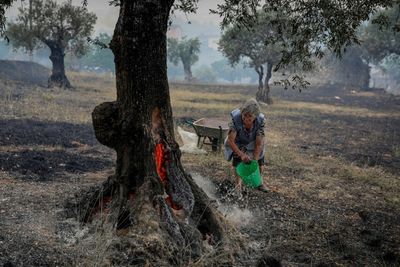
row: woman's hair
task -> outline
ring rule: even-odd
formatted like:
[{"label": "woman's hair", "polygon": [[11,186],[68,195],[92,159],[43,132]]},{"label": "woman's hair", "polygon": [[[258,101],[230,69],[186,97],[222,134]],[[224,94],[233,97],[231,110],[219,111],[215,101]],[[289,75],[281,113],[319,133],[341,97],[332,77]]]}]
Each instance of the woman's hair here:
[{"label": "woman's hair", "polygon": [[249,113],[257,117],[260,113],[260,107],[258,103],[255,99],[251,98],[244,103],[240,109],[241,113],[244,114]]}]

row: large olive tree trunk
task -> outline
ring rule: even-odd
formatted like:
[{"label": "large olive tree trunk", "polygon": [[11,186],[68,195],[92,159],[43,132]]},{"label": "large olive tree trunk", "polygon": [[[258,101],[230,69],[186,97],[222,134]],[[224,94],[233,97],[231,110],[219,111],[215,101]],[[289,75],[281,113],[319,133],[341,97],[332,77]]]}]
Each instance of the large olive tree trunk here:
[{"label": "large olive tree trunk", "polygon": [[[92,114],[96,137],[103,144],[117,150],[117,164],[115,174],[109,178],[102,189],[101,199],[94,198],[85,205],[89,207],[109,203],[111,220],[117,229],[124,229],[145,236],[157,236],[170,249],[174,246],[180,250],[190,250],[189,254],[192,259],[200,256],[204,251],[203,240],[209,240],[210,245],[226,244],[226,227],[220,214],[211,206],[208,198],[183,169],[180,160],[180,151],[174,137],[169,89],[167,80],[166,49],[166,34],[169,14],[173,1],[140,0],[136,1],[121,1],[119,18],[113,36],[111,47],[115,57],[117,94],[117,101],[103,103],[96,107]],[[91,209],[83,214],[84,220],[90,221],[97,209]]]},{"label": "large olive tree trunk", "polygon": [[65,56],[64,49],[61,43],[62,42],[58,43],[53,41],[45,41],[45,44],[49,47],[51,52],[50,57],[49,57],[52,63],[52,73],[48,81],[48,86],[51,87],[55,86],[60,87],[67,88],[71,88],[71,85],[68,79],[65,74],[65,67],[64,60]]},{"label": "large olive tree trunk", "polygon": [[258,70],[256,70],[259,76],[259,85],[258,90],[256,94],[256,100],[267,104],[272,104],[273,102],[272,98],[270,95],[270,89],[269,82],[272,76],[272,69],[273,65],[270,61],[267,64],[267,71],[266,73],[264,82],[263,83],[263,78],[264,74],[262,65]]}]

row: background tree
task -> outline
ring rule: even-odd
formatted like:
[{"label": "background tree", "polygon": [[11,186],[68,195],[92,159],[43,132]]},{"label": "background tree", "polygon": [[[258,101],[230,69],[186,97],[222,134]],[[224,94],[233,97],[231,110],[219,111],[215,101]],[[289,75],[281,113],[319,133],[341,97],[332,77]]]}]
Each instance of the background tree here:
[{"label": "background tree", "polygon": [[66,57],[66,65],[71,67],[75,69],[84,70],[91,70],[103,72],[110,72],[115,73],[114,56],[112,52],[108,46],[111,41],[112,37],[106,33],[101,33],[92,40],[88,48],[86,53],[82,57],[76,58],[72,53],[71,57]]},{"label": "background tree", "polygon": [[[197,1],[185,0],[178,1],[170,0],[157,1],[151,0],[121,0],[116,2],[120,7],[119,18],[116,25],[111,45],[115,57],[116,71],[117,99],[113,102],[105,102],[96,107],[93,113],[93,123],[97,139],[103,144],[117,150],[117,160],[115,173],[103,185],[102,190],[91,195],[91,201],[84,202],[88,212],[83,216],[86,221],[90,220],[93,207],[111,198],[110,215],[104,225],[112,225],[117,229],[127,228],[129,234],[120,233],[107,248],[125,249],[125,256],[118,258],[118,265],[130,265],[138,256],[147,259],[151,265],[185,265],[189,259],[193,261],[201,257],[213,265],[212,260],[216,258],[226,266],[233,265],[233,254],[237,247],[232,232],[206,196],[186,173],[181,165],[179,148],[174,138],[172,113],[166,67],[167,67],[166,35],[171,7],[194,11]],[[357,40],[355,34],[356,28],[373,11],[380,7],[393,3],[387,0],[363,1],[342,0],[338,1],[282,0],[269,0],[261,8],[266,12],[282,7],[289,18],[294,37],[282,51],[281,65],[290,62],[299,62],[306,67],[309,58],[315,53],[320,54],[316,46],[323,45],[338,53],[342,50],[343,46]],[[218,12],[223,16],[224,24],[252,24],[260,1],[252,0],[225,0],[219,7]],[[209,240],[209,244],[214,245],[214,253],[218,253],[225,247],[225,251],[216,257],[204,257],[205,250],[203,240]],[[188,220],[188,224],[180,222],[179,213]],[[166,200],[163,196],[165,190],[170,197]],[[168,256],[168,263],[160,260]],[[110,264],[111,260],[105,259],[104,264]]]},{"label": "background tree", "polygon": [[363,59],[363,52],[360,46],[353,46],[348,48],[344,54],[340,58],[333,54],[328,52],[325,56],[321,61],[319,65],[323,75],[322,79],[330,83],[334,84],[338,84],[360,88],[366,90],[369,88],[370,74],[370,67],[367,62]]},{"label": "background tree", "polygon": [[187,38],[183,36],[182,40],[178,41],[177,39],[172,38],[168,38],[168,58],[174,65],[178,65],[179,61],[181,61],[184,69],[185,77],[185,81],[192,81],[193,77],[192,75],[191,66],[198,61],[198,55],[200,51],[200,42],[198,38],[185,39]]},{"label": "background tree", "polygon": [[87,11],[86,8],[79,6],[73,6],[71,0],[65,2],[61,5],[52,0],[32,0],[32,4],[27,7],[23,6],[19,8],[19,14],[15,22],[8,24],[7,31],[7,35],[15,48],[25,48],[28,52],[39,48],[44,45],[48,47],[51,53],[49,57],[53,66],[51,75],[49,79],[49,87],[54,85],[66,88],[72,87],[65,74],[65,66],[64,61],[65,53],[70,51],[79,56],[84,54],[87,48],[86,41],[86,37],[90,36],[97,18],[95,14]]},{"label": "background tree", "polygon": [[[267,43],[266,40],[272,39],[274,35],[278,34],[277,30],[272,26],[271,22],[279,13],[273,12],[275,13],[259,15],[259,21],[251,28],[241,27],[238,25],[231,27],[224,32],[219,42],[219,48],[225,57],[226,56],[231,64],[234,65],[244,58],[249,58],[249,67],[253,67],[258,75],[258,90],[256,94],[256,98],[257,100],[265,103],[272,104],[272,99],[270,95],[270,91],[269,82],[272,76],[272,72],[273,66],[279,62],[281,57],[281,42],[277,43]],[[263,72],[265,68],[267,72]]]},{"label": "background tree", "polygon": [[[400,34],[396,32],[397,14],[399,14],[399,6],[395,5],[394,7],[380,12],[371,17],[366,23],[360,26],[358,35],[361,42],[361,46],[352,46],[345,50],[342,57],[338,58],[332,53],[328,51],[326,56],[322,59],[321,64],[323,72],[327,76],[323,78],[328,80],[332,83],[336,83],[354,86],[365,90],[369,88],[370,78],[370,63],[378,67],[383,66],[381,63],[388,55],[400,52],[400,46],[398,45],[400,41]],[[381,14],[385,14],[384,25],[376,25],[372,22],[382,19]],[[387,67],[392,65],[387,65],[383,68],[386,74],[392,73]]]},{"label": "background tree", "polygon": [[[396,80],[393,75],[396,71],[397,67],[393,60],[396,58],[396,55],[400,55],[400,31],[399,33],[400,26],[399,21],[400,7],[397,3],[392,8],[384,10],[372,16],[370,20],[359,28],[359,36],[361,40],[361,46],[362,52],[361,56],[367,64],[372,64],[389,76],[391,90]],[[383,22],[380,25],[373,23],[379,21]],[[385,59],[391,57],[387,60]],[[394,69],[390,68],[394,67]]]},{"label": "background tree", "polygon": [[[376,65],[387,56],[391,54],[395,54],[400,55],[400,22],[399,24],[400,5],[397,4],[391,8],[382,11],[372,16],[370,20],[365,25],[361,25],[359,31],[359,37],[361,41],[361,46],[364,51],[363,55],[364,59]],[[383,25],[374,23],[378,21],[382,21]]]},{"label": "background tree", "polygon": [[387,83],[386,90],[393,93],[398,94],[400,93],[400,56],[396,54],[389,54],[391,55],[385,57],[381,62],[379,65],[380,68],[387,77]]}]

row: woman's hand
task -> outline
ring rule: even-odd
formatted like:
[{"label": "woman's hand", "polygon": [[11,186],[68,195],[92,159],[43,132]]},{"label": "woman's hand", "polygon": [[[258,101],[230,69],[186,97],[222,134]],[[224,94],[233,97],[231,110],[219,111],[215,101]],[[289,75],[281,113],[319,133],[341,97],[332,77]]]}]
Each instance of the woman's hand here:
[{"label": "woman's hand", "polygon": [[248,162],[251,160],[249,156],[250,155],[246,155],[248,154],[243,152],[240,154],[240,157],[242,161],[247,163]]}]

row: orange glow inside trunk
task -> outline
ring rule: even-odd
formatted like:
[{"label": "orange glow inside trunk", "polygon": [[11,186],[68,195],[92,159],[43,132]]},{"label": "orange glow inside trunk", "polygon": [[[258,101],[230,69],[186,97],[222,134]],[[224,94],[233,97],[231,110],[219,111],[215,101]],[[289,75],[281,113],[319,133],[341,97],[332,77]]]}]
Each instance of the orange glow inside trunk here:
[{"label": "orange glow inside trunk", "polygon": [[[164,187],[168,186],[168,177],[166,169],[166,165],[169,161],[168,156],[164,149],[164,145],[162,143],[158,143],[155,148],[155,159],[156,163],[157,173],[160,179],[164,186]],[[172,201],[172,197],[170,195],[165,199],[168,205],[175,210],[180,210],[181,208],[176,204]]]}]

